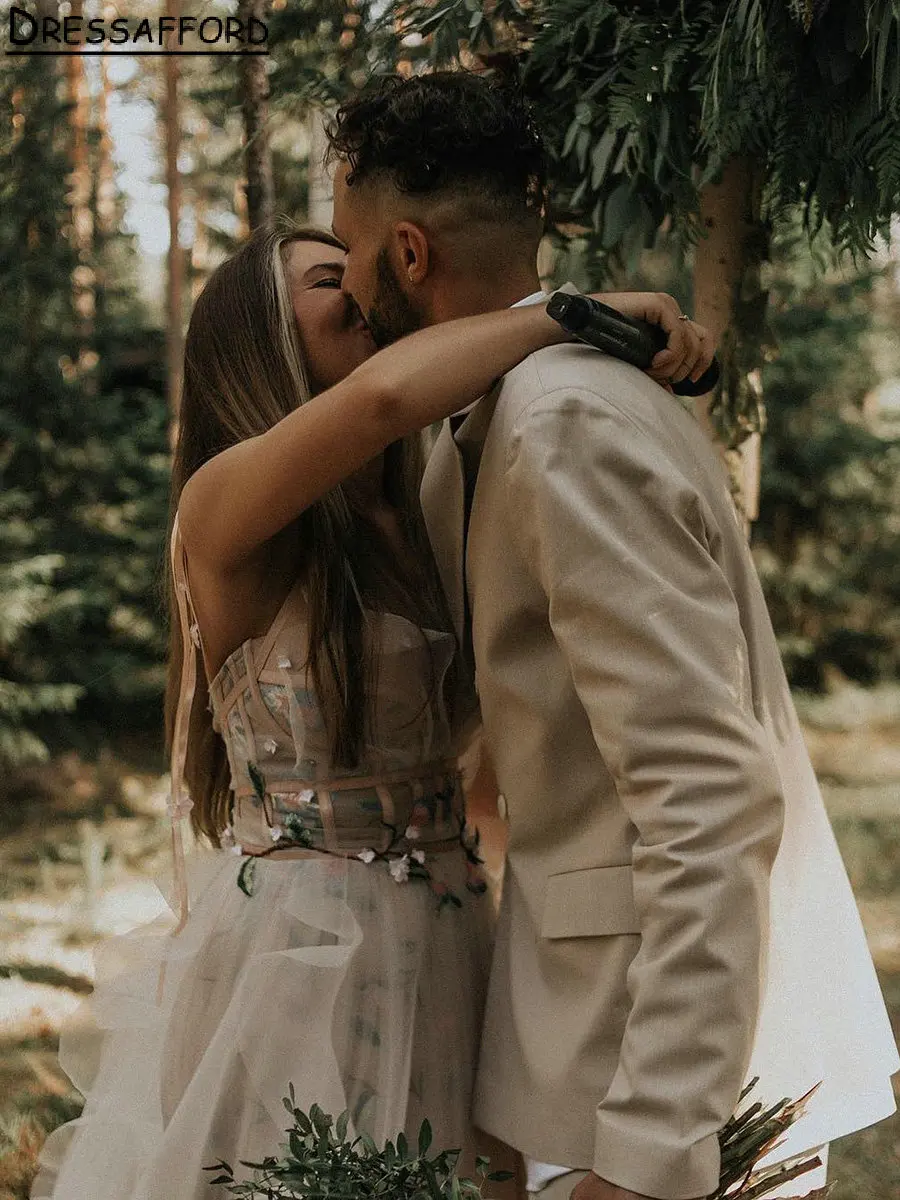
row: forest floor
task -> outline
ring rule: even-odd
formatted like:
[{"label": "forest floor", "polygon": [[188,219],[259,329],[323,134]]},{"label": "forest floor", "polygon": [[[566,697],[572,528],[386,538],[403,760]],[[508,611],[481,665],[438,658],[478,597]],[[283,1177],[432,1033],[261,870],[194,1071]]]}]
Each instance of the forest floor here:
[{"label": "forest floor", "polygon": [[[0,782],[0,1200],[25,1200],[37,1153],[47,1130],[78,1114],[81,1100],[57,1065],[58,1026],[92,988],[92,948],[109,936],[158,914],[162,900],[152,880],[168,867],[169,843],[165,809],[166,780],[147,766],[107,754],[91,765],[69,755]],[[798,701],[809,747],[857,899],[895,1031],[900,1039],[900,695],[895,691],[862,692],[849,688],[834,698]],[[829,1200],[896,1200],[900,1193],[900,1115],[833,1145],[828,1176],[834,1181]]]}]

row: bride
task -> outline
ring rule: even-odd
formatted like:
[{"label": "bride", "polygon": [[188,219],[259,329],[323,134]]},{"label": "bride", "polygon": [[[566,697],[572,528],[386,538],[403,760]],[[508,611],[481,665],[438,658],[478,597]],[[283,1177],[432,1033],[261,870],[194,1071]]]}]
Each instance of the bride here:
[{"label": "bride", "polygon": [[[463,666],[418,508],[419,430],[472,402],[525,356],[566,336],[539,306],[453,321],[415,334],[376,354],[368,328],[341,287],[342,244],[324,232],[277,226],[261,231],[213,275],[195,306],[187,336],[179,430],[172,475],[171,638],[167,706],[175,861],[170,914],[106,945],[98,960],[96,991],[61,1042],[60,1062],[87,1099],[83,1115],[48,1138],[31,1200],[197,1200],[214,1195],[204,1166],[275,1154],[286,1124],[282,1098],[293,1083],[298,1106],[342,1112],[379,1144],[403,1131],[413,1138],[427,1115],[438,1147],[472,1147],[469,1108],[490,947],[490,916],[474,835],[466,826],[457,756],[476,717],[472,683]],[[692,369],[703,358],[695,333],[674,321],[669,340]],[[180,829],[187,814],[195,832],[217,849],[184,864]],[[616,304],[642,316],[643,298],[616,296]],[[504,1148],[480,1140],[497,1167]]]}]

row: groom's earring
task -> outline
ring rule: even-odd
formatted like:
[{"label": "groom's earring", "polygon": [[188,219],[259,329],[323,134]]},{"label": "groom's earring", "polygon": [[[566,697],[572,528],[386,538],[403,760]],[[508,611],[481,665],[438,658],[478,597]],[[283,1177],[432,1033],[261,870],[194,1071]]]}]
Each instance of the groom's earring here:
[{"label": "groom's earring", "polygon": [[400,262],[405,269],[410,286],[415,286],[422,283],[427,273],[428,255],[429,249],[427,239],[422,230],[412,222],[400,222],[394,230],[400,255]]}]

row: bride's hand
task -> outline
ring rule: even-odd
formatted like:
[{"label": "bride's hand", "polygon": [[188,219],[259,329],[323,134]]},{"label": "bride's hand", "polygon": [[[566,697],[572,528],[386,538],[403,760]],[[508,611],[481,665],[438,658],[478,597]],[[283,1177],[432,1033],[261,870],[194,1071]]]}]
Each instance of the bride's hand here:
[{"label": "bride's hand", "polygon": [[716,347],[710,334],[701,324],[684,318],[675,299],[666,293],[623,292],[619,293],[596,293],[592,297],[625,315],[641,319],[661,327],[668,335],[668,346],[656,355],[647,371],[652,378],[666,387],[690,377],[693,381],[699,379],[709,366],[714,356]]}]

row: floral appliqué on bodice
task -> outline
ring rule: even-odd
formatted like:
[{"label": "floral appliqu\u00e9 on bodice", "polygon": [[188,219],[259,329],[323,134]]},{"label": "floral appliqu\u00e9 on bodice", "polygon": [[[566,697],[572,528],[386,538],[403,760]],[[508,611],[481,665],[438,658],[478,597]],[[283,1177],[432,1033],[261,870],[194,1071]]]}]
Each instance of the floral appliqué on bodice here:
[{"label": "floral appliqu\u00e9 on bodice", "polygon": [[[293,587],[264,638],[250,638],[230,654],[208,685],[213,724],[226,746],[234,800],[232,821],[222,841],[244,859],[237,879],[244,891],[252,892],[255,862],[261,857],[291,857],[322,853],[356,858],[369,865],[384,864],[398,883],[422,879],[432,887],[440,904],[460,905],[459,897],[439,881],[431,867],[439,854],[454,850],[467,856],[469,890],[484,892],[477,833],[467,830],[455,742],[444,694],[447,673],[457,651],[454,634],[421,628],[401,615],[365,611],[369,634],[378,645],[371,727],[356,769],[335,768],[331,761],[325,724],[307,669],[306,615],[302,588]],[[173,565],[179,604],[192,655],[201,646],[189,594],[184,557],[173,544]],[[173,760],[173,796],[176,770]]]}]

